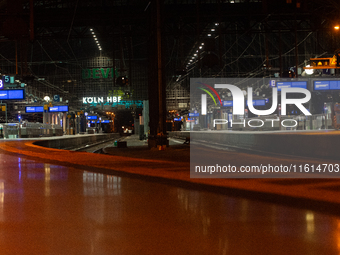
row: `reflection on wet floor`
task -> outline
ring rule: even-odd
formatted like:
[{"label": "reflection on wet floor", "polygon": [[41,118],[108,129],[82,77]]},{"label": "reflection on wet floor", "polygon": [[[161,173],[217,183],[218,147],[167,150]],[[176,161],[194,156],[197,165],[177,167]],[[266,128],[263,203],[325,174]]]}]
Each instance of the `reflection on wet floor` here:
[{"label": "reflection on wet floor", "polygon": [[207,192],[190,190],[162,184],[86,171],[74,168],[43,163],[14,156],[0,154],[0,254],[166,254],[340,254],[340,218],[311,211],[298,209],[262,202],[258,202]]}]

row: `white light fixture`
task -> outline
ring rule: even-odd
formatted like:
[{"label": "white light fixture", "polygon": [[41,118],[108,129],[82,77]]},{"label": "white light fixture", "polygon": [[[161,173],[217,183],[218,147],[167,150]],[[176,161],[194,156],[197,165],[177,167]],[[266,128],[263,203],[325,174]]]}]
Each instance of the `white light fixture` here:
[{"label": "white light fixture", "polygon": [[215,26],[218,26],[219,24],[220,23],[215,23]]},{"label": "white light fixture", "polygon": [[92,27],[91,29],[90,27],[90,31],[93,31]]},{"label": "white light fixture", "polygon": [[49,96],[45,96],[44,99],[46,102],[50,101],[50,97]]},{"label": "white light fixture", "polygon": [[215,29],[211,29],[211,31],[215,31]]},{"label": "white light fixture", "polygon": [[207,34],[208,37],[212,36],[210,35],[212,34]]},{"label": "white light fixture", "polygon": [[202,49],[204,47],[200,46],[199,45],[199,49]]},{"label": "white light fixture", "polygon": [[[306,74],[309,75],[313,74],[314,70],[312,69],[305,69]],[[310,67],[310,65],[306,65],[306,67]]]}]

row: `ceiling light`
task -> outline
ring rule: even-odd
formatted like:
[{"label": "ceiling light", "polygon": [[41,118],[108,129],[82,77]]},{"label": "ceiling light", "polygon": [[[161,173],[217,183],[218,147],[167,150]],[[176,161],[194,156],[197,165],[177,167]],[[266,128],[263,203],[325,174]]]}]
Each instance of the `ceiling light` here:
[{"label": "ceiling light", "polygon": [[211,29],[211,31],[215,31],[215,29]]},{"label": "ceiling light", "polygon": [[211,35],[212,34],[208,34],[206,35],[210,37]]},{"label": "ceiling light", "polygon": [[199,46],[199,49],[202,49],[202,46]]}]

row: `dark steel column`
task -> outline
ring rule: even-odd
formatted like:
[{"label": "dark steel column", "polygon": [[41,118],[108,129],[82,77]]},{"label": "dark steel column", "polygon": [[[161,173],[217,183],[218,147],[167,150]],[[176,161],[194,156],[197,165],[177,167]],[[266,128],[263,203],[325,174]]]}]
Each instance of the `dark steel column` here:
[{"label": "dark steel column", "polygon": [[152,0],[150,7],[151,17],[150,21],[149,60],[149,82],[148,87],[149,97],[150,135],[149,134],[148,144],[150,148],[160,145],[167,145],[166,124],[166,104],[165,79],[162,43],[163,38],[162,35],[163,22],[162,17],[163,0]]}]

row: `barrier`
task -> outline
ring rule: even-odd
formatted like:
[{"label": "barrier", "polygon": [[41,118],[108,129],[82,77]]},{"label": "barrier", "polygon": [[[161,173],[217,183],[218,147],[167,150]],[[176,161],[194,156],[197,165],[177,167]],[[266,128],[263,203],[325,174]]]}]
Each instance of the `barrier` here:
[{"label": "barrier", "polygon": [[113,139],[119,137],[119,134],[117,134],[111,133],[113,134],[109,134],[91,135],[85,136],[63,137],[59,138],[61,139],[57,139],[43,140],[34,142],[35,145],[38,145],[43,147],[61,149],[69,149],[82,147],[84,145],[98,142],[103,141],[109,139]]}]

